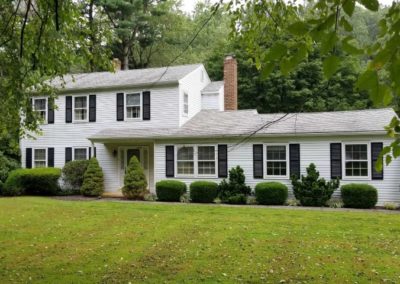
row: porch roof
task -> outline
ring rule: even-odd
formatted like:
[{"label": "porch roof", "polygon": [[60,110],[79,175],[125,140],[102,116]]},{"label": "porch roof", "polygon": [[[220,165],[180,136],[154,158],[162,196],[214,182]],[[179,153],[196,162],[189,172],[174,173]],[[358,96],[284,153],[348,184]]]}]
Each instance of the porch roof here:
[{"label": "porch roof", "polygon": [[384,128],[396,114],[392,109],[387,108],[383,109],[378,109],[351,111],[300,113],[294,113],[258,114],[256,110],[224,111],[208,110],[204,110],[200,112],[180,128],[148,128],[136,129],[138,128],[105,129],[88,138],[93,141],[131,139],[157,139],[210,138],[237,137],[260,136],[290,136],[297,135],[301,136],[314,135],[351,135],[374,134],[385,134]]}]

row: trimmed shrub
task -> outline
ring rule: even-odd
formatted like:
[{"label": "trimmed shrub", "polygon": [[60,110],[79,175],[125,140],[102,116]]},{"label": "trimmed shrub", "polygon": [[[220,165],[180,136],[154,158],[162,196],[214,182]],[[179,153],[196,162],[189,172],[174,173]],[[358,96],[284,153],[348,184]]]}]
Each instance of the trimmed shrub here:
[{"label": "trimmed shrub", "polygon": [[187,190],[186,184],[180,181],[176,180],[163,180],[156,183],[156,192],[158,201],[160,201],[179,202],[181,197]]},{"label": "trimmed shrub", "polygon": [[55,168],[36,168],[32,169],[18,169],[10,172],[3,189],[2,194],[10,196],[27,194],[28,195],[57,195],[60,191],[58,181],[61,175],[61,169]]},{"label": "trimmed shrub", "polygon": [[243,194],[238,194],[228,197],[228,199],[226,201],[226,203],[231,204],[247,204],[247,196]]},{"label": "trimmed shrub", "polygon": [[136,156],[133,156],[130,161],[124,178],[124,186],[122,190],[123,195],[128,199],[140,200],[144,200],[145,196],[147,193],[147,180],[142,167],[139,161]]},{"label": "trimmed shrub", "polygon": [[85,196],[101,196],[104,191],[104,179],[102,170],[96,158],[94,157],[89,160],[89,164],[86,171],[84,175],[84,180],[81,189],[81,194]]},{"label": "trimmed shrub", "polygon": [[5,155],[0,151],[0,183],[2,183],[4,184],[10,172],[19,168],[20,168],[19,162],[13,159],[8,157]]},{"label": "trimmed shrub", "polygon": [[190,184],[190,198],[192,202],[203,203],[212,203],[217,196],[218,184],[214,182],[208,181],[196,181]]},{"label": "trimmed shrub", "polygon": [[368,184],[359,184],[354,183],[350,184],[344,185],[341,188],[341,194],[343,202],[345,207],[354,208],[371,208],[375,207],[378,199],[378,194],[376,188]]},{"label": "trimmed shrub", "polygon": [[284,205],[288,196],[288,190],[287,186],[281,183],[277,182],[261,182],[263,183],[258,183],[255,188],[255,193],[256,199],[259,204],[268,205]]},{"label": "trimmed shrub", "polygon": [[293,192],[297,200],[304,206],[325,206],[327,201],[330,199],[334,191],[338,188],[339,184],[339,179],[333,180],[327,182],[324,178],[319,178],[319,173],[316,169],[316,167],[312,162],[307,169],[307,176],[302,175],[299,181],[296,176],[292,177]]},{"label": "trimmed shrub", "polygon": [[71,187],[72,190],[80,190],[82,186],[84,178],[84,175],[86,171],[89,164],[89,160],[74,160],[76,161],[71,161],[65,164],[62,170],[62,177],[65,184]]},{"label": "trimmed shrub", "polygon": [[230,203],[228,199],[232,196],[242,195],[247,196],[251,194],[251,188],[245,184],[245,177],[243,169],[239,166],[234,167],[229,170],[229,178],[227,182],[226,179],[222,180],[218,187],[218,196],[222,202]]}]

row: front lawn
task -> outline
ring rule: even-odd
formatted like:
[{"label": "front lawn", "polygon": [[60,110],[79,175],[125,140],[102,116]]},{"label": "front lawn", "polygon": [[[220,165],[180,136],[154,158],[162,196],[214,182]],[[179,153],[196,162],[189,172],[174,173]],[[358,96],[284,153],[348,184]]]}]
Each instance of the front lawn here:
[{"label": "front lawn", "polygon": [[323,283],[376,283],[380,282],[393,283],[400,282],[400,215],[371,212],[328,212],[297,210],[190,205],[146,204],[109,202],[64,201],[46,198],[22,197],[18,198],[0,198],[0,283],[18,282],[73,283],[127,283],[143,282],[154,283],[173,282],[216,282]]}]

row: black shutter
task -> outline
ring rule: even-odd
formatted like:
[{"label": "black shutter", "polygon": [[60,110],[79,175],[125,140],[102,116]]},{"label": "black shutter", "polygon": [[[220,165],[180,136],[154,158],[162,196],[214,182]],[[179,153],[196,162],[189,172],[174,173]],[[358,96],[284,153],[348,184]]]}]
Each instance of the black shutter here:
[{"label": "black shutter", "polygon": [[26,163],[25,167],[28,168],[32,168],[32,148],[26,148]]},{"label": "black shutter", "polygon": [[338,178],[341,179],[342,177],[342,144],[340,143],[331,143],[330,146],[330,150],[331,170],[331,178],[334,179]]},{"label": "black shutter", "polygon": [[48,167],[54,167],[54,148],[48,148],[47,155],[48,153],[48,158],[47,156],[48,162]]},{"label": "black shutter", "polygon": [[72,160],[72,149],[71,147],[67,147],[66,149],[65,147],[65,163],[66,163]]},{"label": "black shutter", "polygon": [[376,171],[375,167],[376,165],[376,163],[379,157],[379,155],[383,148],[383,143],[379,142],[374,142],[376,143],[371,143],[371,165],[372,179],[377,180],[383,180],[384,175],[383,171],[383,167],[381,172]]},{"label": "black shutter", "polygon": [[264,162],[263,151],[263,145],[261,144],[254,144],[253,147],[253,174],[254,178],[263,178],[264,174],[263,173],[263,166]]},{"label": "black shutter", "polygon": [[89,95],[89,122],[95,122],[96,120],[96,95]]},{"label": "black shutter", "polygon": [[116,97],[117,113],[117,121],[123,121],[124,119],[124,93],[117,93]]},{"label": "black shutter", "polygon": [[89,147],[88,152],[89,150],[89,155],[88,156],[90,160],[91,158],[91,147]]},{"label": "black shutter", "polygon": [[290,169],[290,176],[296,176],[298,179],[300,176],[300,144],[291,144],[289,145],[289,149]]},{"label": "black shutter", "polygon": [[94,147],[94,155],[92,156],[97,157],[96,154],[96,147]]},{"label": "black shutter", "polygon": [[228,167],[227,154],[228,156],[227,149],[227,145],[218,145],[218,177],[222,178],[226,178],[228,175]]},{"label": "black shutter", "polygon": [[66,123],[71,123],[72,121],[72,96],[66,96]]},{"label": "black shutter", "polygon": [[166,177],[174,177],[174,146],[166,146]]},{"label": "black shutter", "polygon": [[150,114],[151,116],[150,109],[150,91],[144,91],[143,94],[143,99],[142,97],[143,103],[143,120],[150,120]]},{"label": "black shutter", "polygon": [[54,98],[49,98],[48,101],[48,116],[47,121],[49,124],[53,124],[54,122]]}]

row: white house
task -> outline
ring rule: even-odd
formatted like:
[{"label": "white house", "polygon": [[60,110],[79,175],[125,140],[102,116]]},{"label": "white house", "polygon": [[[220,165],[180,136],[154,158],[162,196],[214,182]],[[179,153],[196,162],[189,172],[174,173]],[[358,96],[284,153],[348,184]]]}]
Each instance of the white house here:
[{"label": "white house", "polygon": [[[340,177],[342,184],[353,182],[373,184],[378,190],[380,206],[385,202],[400,202],[400,161],[396,160],[381,172],[376,172],[374,166],[380,150],[392,141],[385,134],[384,127],[396,113],[392,109],[288,114],[258,114],[256,110],[237,110],[237,67],[235,58],[228,56],[224,63],[224,82],[211,82],[203,64],[125,71],[79,74],[65,78],[65,85],[55,102],[55,110],[46,97],[34,97],[32,106],[43,116],[42,134],[33,139],[21,138],[22,163],[24,167],[61,167],[70,160],[85,159],[96,156],[104,172],[106,192],[119,195],[127,162],[134,155],[138,157],[145,170],[150,190],[154,192],[156,182],[165,179],[178,179],[189,183],[201,179],[219,181],[226,177],[230,168],[239,165],[244,169],[247,184],[253,187],[260,181],[279,181],[289,185],[291,174],[304,174],[309,163],[315,163],[322,177],[327,179]],[[58,86],[61,82],[53,82]]]}]

